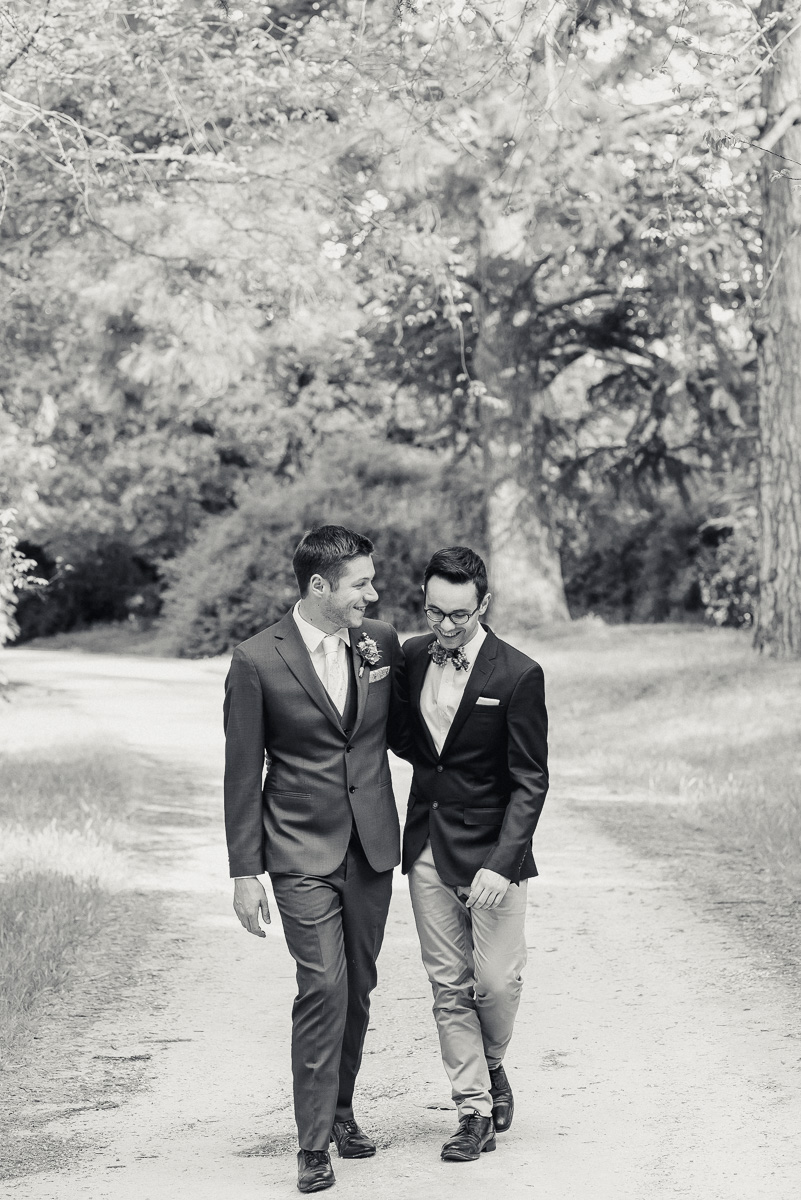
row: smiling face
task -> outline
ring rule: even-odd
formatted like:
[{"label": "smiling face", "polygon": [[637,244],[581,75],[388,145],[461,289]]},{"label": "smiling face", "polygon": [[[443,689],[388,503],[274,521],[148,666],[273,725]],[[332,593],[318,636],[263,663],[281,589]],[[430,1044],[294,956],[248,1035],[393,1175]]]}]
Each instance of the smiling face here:
[{"label": "smiling face", "polygon": [[474,637],[477,631],[480,619],[486,610],[491,598],[488,592],[479,604],[476,586],[473,582],[455,583],[440,576],[431,576],[425,590],[425,609],[435,608],[446,614],[454,613],[472,613],[465,625],[457,625],[449,616],[433,621],[429,618],[429,624],[441,645],[448,649],[456,649],[464,645]]},{"label": "smiling face", "polygon": [[375,572],[372,556],[362,556],[347,561],[336,585],[332,588],[329,582],[320,575],[313,575],[309,594],[314,600],[319,614],[331,627],[331,633],[342,627],[356,629],[362,625],[366,607],[378,600],[378,594],[372,584]]}]

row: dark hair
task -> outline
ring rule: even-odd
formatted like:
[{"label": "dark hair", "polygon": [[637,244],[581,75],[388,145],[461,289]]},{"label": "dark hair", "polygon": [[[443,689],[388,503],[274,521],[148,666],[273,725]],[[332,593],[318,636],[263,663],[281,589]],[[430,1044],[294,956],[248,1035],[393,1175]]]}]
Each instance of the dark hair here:
[{"label": "dark hair", "polygon": [[306,596],[312,576],[319,573],[325,579],[335,591],[347,563],[355,558],[372,555],[374,547],[370,539],[339,525],[325,525],[306,531],[293,554],[292,564],[302,598]]},{"label": "dark hair", "polygon": [[424,587],[434,575],[443,578],[453,583],[462,583],[471,582],[475,584],[479,605],[488,591],[488,578],[485,564],[481,557],[468,547],[457,546],[437,551],[431,558],[425,570],[424,579]]}]

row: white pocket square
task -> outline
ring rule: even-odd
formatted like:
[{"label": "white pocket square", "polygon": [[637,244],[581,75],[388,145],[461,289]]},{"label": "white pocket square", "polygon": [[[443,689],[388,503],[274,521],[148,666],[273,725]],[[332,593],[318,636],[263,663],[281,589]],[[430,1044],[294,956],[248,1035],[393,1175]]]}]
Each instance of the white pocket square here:
[{"label": "white pocket square", "polygon": [[478,697],[476,701],[476,705],[491,706],[499,706],[501,701],[497,698],[483,697]]},{"label": "white pocket square", "polygon": [[379,681],[387,676],[390,670],[390,666],[389,665],[370,671],[369,679],[370,683]]}]

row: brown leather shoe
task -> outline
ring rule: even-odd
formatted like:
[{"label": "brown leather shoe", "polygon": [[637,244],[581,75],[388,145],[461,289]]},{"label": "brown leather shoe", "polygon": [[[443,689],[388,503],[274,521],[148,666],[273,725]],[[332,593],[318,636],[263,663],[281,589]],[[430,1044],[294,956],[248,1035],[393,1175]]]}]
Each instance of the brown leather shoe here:
[{"label": "brown leather shoe", "polygon": [[326,1189],[334,1185],[335,1179],[328,1151],[309,1151],[301,1149],[298,1153],[298,1190],[304,1194]]},{"label": "brown leather shoe", "polygon": [[446,1161],[468,1161],[477,1160],[481,1153],[494,1151],[496,1147],[495,1134],[492,1117],[483,1117],[473,1112],[464,1114],[459,1121],[459,1127],[455,1135],[442,1146],[441,1158]]},{"label": "brown leather shoe", "polygon": [[370,1157],[376,1153],[376,1145],[360,1128],[355,1120],[335,1121],[332,1129],[331,1140],[336,1143],[338,1153],[341,1158],[354,1159]]},{"label": "brown leather shoe", "polygon": [[512,1090],[502,1064],[496,1068],[490,1070],[490,1093],[493,1103],[492,1114],[495,1130],[498,1134],[506,1131],[511,1127],[514,1111],[514,1100]]}]

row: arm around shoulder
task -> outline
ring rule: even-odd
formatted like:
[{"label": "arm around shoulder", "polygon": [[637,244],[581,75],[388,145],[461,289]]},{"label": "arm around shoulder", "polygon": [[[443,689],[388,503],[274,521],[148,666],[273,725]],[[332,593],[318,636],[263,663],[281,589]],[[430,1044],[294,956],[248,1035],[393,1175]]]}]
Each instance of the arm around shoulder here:
[{"label": "arm around shoulder", "polygon": [[409,760],[411,752],[411,736],[409,712],[408,681],[405,656],[396,631],[392,627],[391,632],[391,683],[390,704],[387,723],[387,742],[390,749],[399,757]]}]

